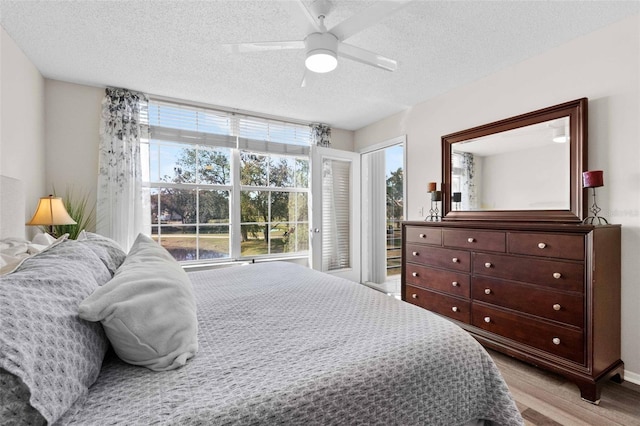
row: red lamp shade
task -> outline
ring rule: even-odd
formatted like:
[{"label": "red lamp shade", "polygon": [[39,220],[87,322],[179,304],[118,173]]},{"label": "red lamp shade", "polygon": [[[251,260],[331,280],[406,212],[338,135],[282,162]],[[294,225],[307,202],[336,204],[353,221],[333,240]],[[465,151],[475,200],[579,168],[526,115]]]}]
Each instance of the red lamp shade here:
[{"label": "red lamp shade", "polygon": [[583,188],[592,188],[599,187],[603,186],[603,170],[595,170],[593,171],[587,171],[583,172]]}]

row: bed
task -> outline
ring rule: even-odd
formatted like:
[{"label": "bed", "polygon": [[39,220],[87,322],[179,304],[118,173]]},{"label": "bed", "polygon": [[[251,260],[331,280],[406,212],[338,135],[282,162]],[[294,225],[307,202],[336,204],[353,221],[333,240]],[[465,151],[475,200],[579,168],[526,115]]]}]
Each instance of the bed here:
[{"label": "bed", "polygon": [[[88,299],[127,274],[123,271],[132,261],[134,249],[126,255],[110,239],[89,233],[78,241],[61,238],[27,259],[0,279],[0,424],[113,425],[349,425],[354,424],[409,425],[524,424],[498,369],[482,346],[456,325],[436,315],[366,287],[288,262],[264,262],[185,274],[197,314],[197,350],[189,345],[190,356],[181,358],[181,363],[162,372],[124,362],[111,344],[106,323],[83,320],[78,315]],[[151,316],[168,317],[179,299],[172,296],[160,298],[144,325],[156,321]],[[171,275],[158,266],[150,266],[146,260],[137,265],[148,265],[144,277],[149,283]],[[159,264],[178,263],[164,258]]]}]

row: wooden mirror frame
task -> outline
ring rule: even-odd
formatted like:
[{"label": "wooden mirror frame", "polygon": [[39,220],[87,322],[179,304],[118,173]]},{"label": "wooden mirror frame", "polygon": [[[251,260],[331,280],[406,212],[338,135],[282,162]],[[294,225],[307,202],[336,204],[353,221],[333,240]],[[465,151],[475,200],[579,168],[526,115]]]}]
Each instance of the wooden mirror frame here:
[{"label": "wooden mirror frame", "polygon": [[[588,98],[583,98],[524,114],[443,136],[442,141],[442,220],[518,221],[533,222],[579,223],[585,215],[587,199],[583,197],[582,174],[587,164],[587,112]],[[492,210],[458,211],[452,210],[451,177],[451,158],[452,144],[530,125],[564,117],[571,119],[569,125],[570,131],[570,204],[568,210]]]}]

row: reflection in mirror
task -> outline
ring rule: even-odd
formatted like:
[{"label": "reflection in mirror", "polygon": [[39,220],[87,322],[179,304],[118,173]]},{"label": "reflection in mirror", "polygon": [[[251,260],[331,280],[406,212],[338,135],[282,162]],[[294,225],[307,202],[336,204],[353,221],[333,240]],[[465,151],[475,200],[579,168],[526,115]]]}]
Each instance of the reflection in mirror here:
[{"label": "reflection in mirror", "polygon": [[569,116],[556,119],[463,141],[451,145],[451,178],[452,210],[471,211],[498,210],[570,210],[570,169]]}]

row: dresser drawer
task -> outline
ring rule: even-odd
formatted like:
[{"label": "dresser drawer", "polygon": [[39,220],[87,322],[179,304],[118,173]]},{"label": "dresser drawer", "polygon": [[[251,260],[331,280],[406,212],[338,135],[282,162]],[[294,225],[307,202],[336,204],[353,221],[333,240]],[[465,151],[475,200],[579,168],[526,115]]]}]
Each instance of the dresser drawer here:
[{"label": "dresser drawer", "polygon": [[407,242],[412,242],[428,244],[435,245],[442,245],[442,234],[441,229],[437,228],[431,228],[415,226],[406,226],[405,233],[405,237]]},{"label": "dresser drawer", "polygon": [[510,253],[578,260],[584,260],[585,240],[582,235],[566,235],[535,233],[508,233],[508,247]]},{"label": "dresser drawer", "polygon": [[502,252],[506,252],[506,236],[505,232],[497,231],[479,231],[471,229],[463,230],[443,229],[443,244],[447,247],[454,247],[478,250],[484,250]]},{"label": "dresser drawer", "polygon": [[580,327],[584,325],[584,313],[583,298],[581,294],[554,291],[538,286],[524,285],[509,281],[500,280],[484,277],[474,277],[472,284],[472,299],[504,307]]},{"label": "dresser drawer", "polygon": [[445,295],[409,285],[406,285],[406,301],[431,311],[451,318],[465,323],[469,325],[471,319],[470,302],[464,299]]},{"label": "dresser drawer", "polygon": [[405,251],[405,256],[406,262],[417,263],[424,265],[434,266],[458,271],[467,272],[471,272],[471,256],[469,252],[460,250],[445,249],[413,244],[406,244]]},{"label": "dresser drawer", "polygon": [[420,287],[433,289],[459,296],[466,298],[470,298],[470,276],[466,273],[461,273],[452,271],[435,269],[408,263],[406,265],[406,275],[405,279],[406,283]]},{"label": "dresser drawer", "polygon": [[561,290],[580,292],[584,292],[584,281],[585,277],[583,264],[575,262],[556,261],[531,258],[524,258],[505,255],[481,253],[474,253],[473,264],[473,275],[487,276],[530,283],[538,284]]},{"label": "dresser drawer", "polygon": [[547,322],[519,315],[515,313],[493,308],[474,302],[472,308],[472,324],[482,329],[505,337],[581,364],[584,364],[585,359],[584,355],[585,347],[583,341],[583,333],[579,330],[559,325],[554,325]]}]

